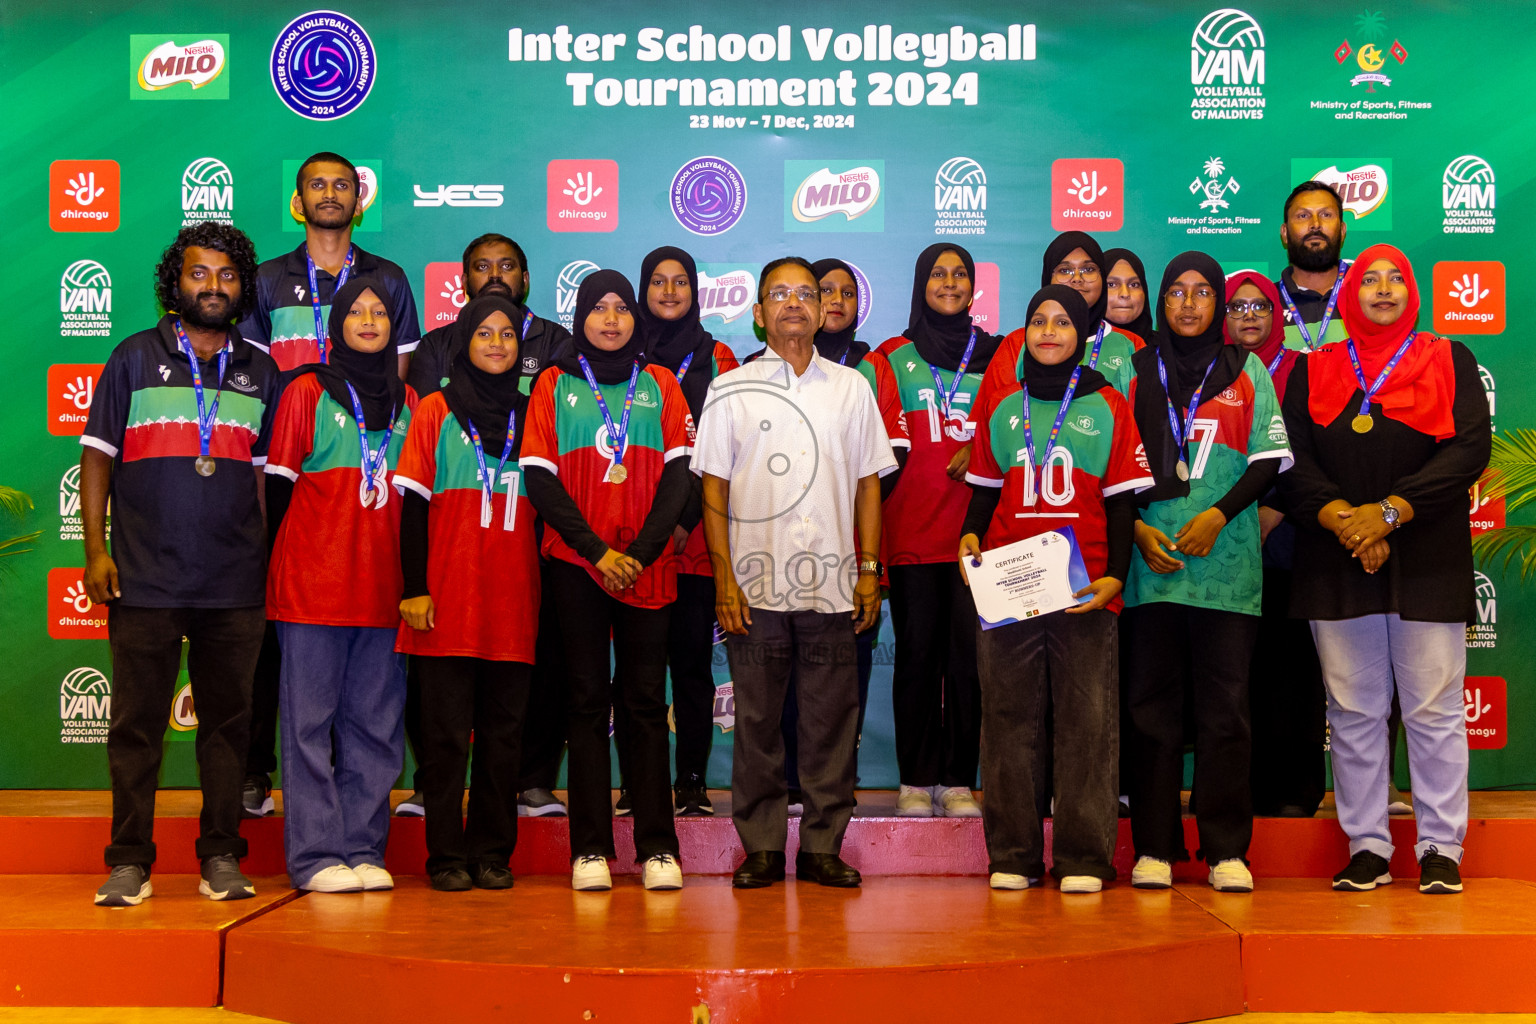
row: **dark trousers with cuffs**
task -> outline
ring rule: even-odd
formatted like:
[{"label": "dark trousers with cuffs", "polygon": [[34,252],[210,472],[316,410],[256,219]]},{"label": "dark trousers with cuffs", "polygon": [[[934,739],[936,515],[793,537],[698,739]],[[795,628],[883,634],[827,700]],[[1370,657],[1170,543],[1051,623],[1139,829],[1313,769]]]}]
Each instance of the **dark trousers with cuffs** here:
[{"label": "dark trousers with cuffs", "polygon": [[[1088,875],[1111,881],[1117,876],[1112,864],[1117,835],[1117,788],[1119,725],[1117,617],[1103,609],[1081,614],[1059,612],[989,630],[976,629],[982,693],[981,769],[985,797],[984,826],[991,871],[1041,877],[1044,873],[1044,838],[1039,797],[1047,785],[1046,764],[1054,764],[1053,877]],[[1047,707],[1054,708],[1054,737],[1046,729]]]},{"label": "dark trousers with cuffs", "polygon": [[972,788],[975,784],[980,751],[981,705],[976,646],[977,615],[974,602],[955,561],[942,563],[890,566],[890,599],[895,639],[892,696],[899,777],[903,784],[920,787],[942,786]]},{"label": "dark trousers with cuffs", "polygon": [[1168,602],[1152,602],[1124,612],[1133,621],[1128,703],[1132,726],[1131,815],[1136,855],[1175,861],[1188,859],[1181,818],[1185,702],[1189,697],[1195,725],[1195,789],[1198,793],[1197,824],[1200,848],[1197,854],[1210,865],[1229,858],[1246,858],[1252,834],[1251,735],[1248,681],[1259,617]]},{"label": "dark trousers with cuffs", "polygon": [[177,686],[183,636],[189,641],[187,664],[198,720],[196,750],[203,801],[195,850],[198,859],[226,855],[245,857],[248,843],[240,836],[241,798],[249,740],[252,680],[266,622],[264,607],[225,609],[129,607],[109,604],[108,625],[112,664],[111,718],[108,730],[107,752],[113,798],[111,842],[104,853],[107,866],[154,863],[156,853],[153,835],[154,808],[165,735]]},{"label": "dark trousers with cuffs", "polygon": [[519,791],[534,789],[553,790],[557,784],[560,766],[566,749],[569,693],[564,645],[556,603],[551,597],[550,559],[541,563],[541,593],[546,595],[541,602],[535,661],[524,726],[518,786]]},{"label": "dark trousers with cuffs", "polygon": [[[532,674],[531,664],[466,657],[411,657],[420,677],[422,703],[420,768],[426,816],[427,870],[429,874],[445,870],[508,866],[517,838],[517,778],[521,754],[521,739]],[[473,738],[473,760],[467,825],[463,813],[465,774],[471,757],[471,734]]]},{"label": "dark trousers with cuffs", "polygon": [[727,644],[735,695],[732,792],[734,822],[746,852],[784,851],[787,840],[787,792],[781,724],[786,693],[794,669],[801,713],[798,725],[800,782],[805,807],[800,826],[800,851],[810,853],[837,854],[855,807],[858,713],[856,660],[853,623],[849,612],[775,611],[753,608],[747,635],[729,635]]},{"label": "dark trousers with cuffs", "polygon": [[281,671],[281,654],[275,623],[267,620],[253,679],[248,751],[246,757],[246,774],[271,776],[278,768],[277,752],[278,714]]},{"label": "dark trousers with cuffs", "polygon": [[1326,730],[1326,692],[1316,647],[1307,621],[1288,617],[1292,571],[1278,568],[1265,568],[1261,616],[1250,671],[1250,692],[1252,731],[1252,787],[1255,815],[1275,815],[1284,807],[1299,807],[1312,815],[1320,804],[1325,791],[1323,744]]},{"label": "dark trousers with cuffs", "polygon": [[[670,607],[642,609],[620,602],[595,582],[584,568],[559,560],[551,560],[546,579],[563,627],[569,683],[569,784],[570,839],[572,858],[587,855],[614,856],[609,729],[610,707],[623,705],[628,725],[626,779],[632,801],[636,855],[641,862],[659,853],[679,854],[668,774],[668,726],[665,694],[667,629]],[[611,670],[608,638],[611,630],[615,655]]]}]

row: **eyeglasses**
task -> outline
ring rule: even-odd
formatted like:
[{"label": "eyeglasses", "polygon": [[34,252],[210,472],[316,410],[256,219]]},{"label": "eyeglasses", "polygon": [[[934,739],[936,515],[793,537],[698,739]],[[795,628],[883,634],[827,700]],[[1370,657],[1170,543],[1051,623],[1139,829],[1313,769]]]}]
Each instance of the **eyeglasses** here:
[{"label": "eyeglasses", "polygon": [[809,303],[820,296],[818,290],[805,286],[790,288],[786,286],[777,286],[767,291],[767,298],[771,301],[777,303],[786,302],[792,295],[803,303]]},{"label": "eyeglasses", "polygon": [[1269,315],[1273,309],[1273,305],[1267,298],[1247,301],[1237,300],[1229,302],[1226,307],[1227,313],[1232,316],[1242,318],[1252,314],[1259,317]]},{"label": "eyeglasses", "polygon": [[1098,267],[1090,263],[1076,268],[1065,264],[1057,267],[1053,272],[1053,278],[1063,282],[1069,282],[1075,278],[1081,279],[1085,282],[1100,278],[1101,272]]},{"label": "eyeglasses", "polygon": [[1195,306],[1202,307],[1213,305],[1215,300],[1215,292],[1208,287],[1204,286],[1196,287],[1192,294],[1181,286],[1172,286],[1164,294],[1165,305],[1174,306],[1185,304],[1186,298],[1190,298]]}]

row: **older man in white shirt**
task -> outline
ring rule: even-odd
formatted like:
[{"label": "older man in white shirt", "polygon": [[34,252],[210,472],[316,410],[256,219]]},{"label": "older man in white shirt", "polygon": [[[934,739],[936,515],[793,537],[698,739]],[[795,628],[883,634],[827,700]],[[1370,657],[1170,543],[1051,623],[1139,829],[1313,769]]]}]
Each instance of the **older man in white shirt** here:
[{"label": "older man in white shirt", "polygon": [[800,777],[805,803],[795,875],[827,886],[859,886],[860,874],[837,855],[855,804],[858,696],[854,633],[877,622],[879,610],[880,477],[899,468],[870,387],[857,371],[817,356],[813,340],[822,323],[819,284],[807,261],[789,256],[765,266],[753,315],[767,335],[768,352],[744,366],[715,378],[700,421],[691,467],[703,477],[705,535],[715,573],[717,618],[726,632],[736,700],[732,794],[734,822],[748,857],[732,878],[737,888],[757,888],[785,878],[787,794],[780,720],[793,666],[798,680]]}]

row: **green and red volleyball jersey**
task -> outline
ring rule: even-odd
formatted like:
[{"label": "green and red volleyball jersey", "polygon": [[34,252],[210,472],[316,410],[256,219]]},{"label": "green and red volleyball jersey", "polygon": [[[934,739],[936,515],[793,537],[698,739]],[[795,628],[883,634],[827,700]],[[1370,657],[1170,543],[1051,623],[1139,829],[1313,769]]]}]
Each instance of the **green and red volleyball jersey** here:
[{"label": "green and red volleyball jersey", "polygon": [[188,358],[179,347],[169,314],[156,327],[130,335],[113,350],[94,388],[81,443],[114,459],[111,483],[110,551],[118,568],[122,603],[130,607],[246,608],[262,604],[265,581],[265,542],[255,468],[265,464],[279,389],[278,370],[270,358],[231,329],[223,381],[219,379],[219,354],[199,362],[206,410],[215,411],[209,448],[216,472],[204,477],[193,468],[201,452],[196,398]]},{"label": "green and red volleyball jersey", "polygon": [[[1073,529],[1090,579],[1104,577],[1108,559],[1106,497],[1150,488],[1154,482],[1130,404],[1117,390],[1105,389],[1073,397],[1061,431],[1048,455],[1045,450],[1061,402],[1031,396],[1029,416],[1039,470],[1029,462],[1023,430],[1023,392],[1017,378],[997,384],[990,374],[975,405],[976,431],[966,481],[971,484],[1002,489],[1000,499],[982,542],[988,550],[1067,526]],[[1117,613],[1123,605],[1118,597],[1106,607]]]},{"label": "green and red volleyball jersey", "polygon": [[[680,571],[699,576],[712,576],[712,570],[705,542],[701,520],[690,533],[681,558]],[[722,374],[738,368],[739,362],[729,347],[717,341],[713,348],[711,381]],[[693,441],[690,436],[690,448]]]},{"label": "green and red volleyball jersey", "polygon": [[[1141,519],[1172,539],[1186,523],[1224,497],[1252,463],[1269,458],[1282,459],[1281,472],[1289,468],[1293,460],[1281,411],[1267,368],[1256,356],[1250,354],[1239,377],[1219,394],[1200,404],[1188,446],[1190,474],[1189,495],[1153,502],[1141,511]],[[1248,506],[1222,528],[1209,555],[1201,557],[1180,556],[1185,568],[1166,574],[1151,573],[1138,549],[1134,554],[1124,593],[1127,606],[1163,601],[1254,615],[1261,614],[1262,568],[1257,503]],[[1139,379],[1133,386],[1130,399],[1133,405]]]},{"label": "green and red volleyball jersey", "polygon": [[[1122,396],[1129,396],[1131,382],[1136,375],[1131,361],[1134,353],[1145,346],[1145,341],[1139,335],[1109,323],[1110,328],[1105,334],[1097,359],[1093,358],[1093,337],[1079,340],[1080,363],[1098,370]],[[1026,328],[1021,327],[1007,335],[989,366],[987,378],[997,377],[996,386],[1005,386],[1009,376],[1017,380],[1017,369],[1026,346]]]},{"label": "green and red volleyball jersey", "polygon": [[[670,370],[650,364],[641,371],[636,387],[623,462],[627,475],[623,483],[611,483],[606,477],[615,460],[604,418],[584,376],[552,367],[540,374],[528,406],[529,420],[522,443],[520,464],[523,469],[535,467],[554,472],[593,531],[613,550],[624,552],[637,537],[649,512],[665,463],[691,454],[695,427],[682,392]],[[631,588],[616,595],[618,599],[637,608],[660,608],[675,600],[679,559],[669,543]],[[552,529],[544,529],[543,554],[585,568],[596,582],[602,583],[600,574]],[[599,387],[616,426],[621,422],[628,380]]]},{"label": "green and red volleyball jersey", "polygon": [[[284,392],[277,411],[266,471],[294,481],[293,496],[275,541],[267,583],[267,616],[271,620],[322,625],[397,628],[403,583],[399,546],[401,500],[391,484],[416,406],[415,391],[406,386],[406,408],[399,410],[389,443],[376,470],[382,487],[367,489],[354,411],[333,400],[313,373],[296,378]],[[370,429],[366,435],[370,451],[377,452],[386,431]]]},{"label": "green and red volleyball jersey", "polygon": [[[473,444],[440,392],[417,404],[394,477],[395,486],[418,494],[428,501],[427,586],[435,607],[434,629],[420,632],[400,622],[396,651],[417,655],[474,657],[488,660],[533,663],[538,623],[540,587],[538,543],[534,528],[536,513],[527,497],[515,449],[500,473],[488,511]],[[501,451],[485,451],[487,473],[496,474]]]},{"label": "green and red volleyball jersey", "polygon": [[[946,415],[943,395],[937,389],[930,366],[910,338],[899,336],[889,340],[874,354],[884,359],[891,372],[911,451],[894,490],[882,505],[882,560],[888,565],[928,564],[953,561],[971,491],[963,481],[951,480],[946,471],[956,453],[971,443],[975,425],[970,412],[984,379],[981,372],[966,372]],[[938,369],[946,391],[952,384],[954,371]]]}]

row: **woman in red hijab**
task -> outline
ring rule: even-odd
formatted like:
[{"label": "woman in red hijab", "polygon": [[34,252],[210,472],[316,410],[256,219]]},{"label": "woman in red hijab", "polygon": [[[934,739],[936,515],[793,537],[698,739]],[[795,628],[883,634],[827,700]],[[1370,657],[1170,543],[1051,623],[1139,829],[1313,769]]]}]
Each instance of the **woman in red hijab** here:
[{"label": "woman in red hijab", "polygon": [[1326,683],[1338,819],[1350,840],[1351,861],[1334,879],[1335,889],[1364,892],[1388,881],[1393,846],[1387,825],[1388,757],[1386,724],[1395,686],[1403,711],[1417,827],[1421,893],[1461,892],[1459,869],[1468,813],[1467,782],[1468,755],[1463,712],[1465,625],[1475,611],[1467,493],[1487,465],[1491,440],[1490,419],[1474,355],[1463,344],[1416,330],[1421,299],[1408,258],[1392,245],[1375,245],[1361,254],[1344,279],[1338,307],[1349,337],[1300,360],[1287,382],[1284,412],[1296,464],[1279,483],[1296,531],[1291,615],[1310,620]]}]

